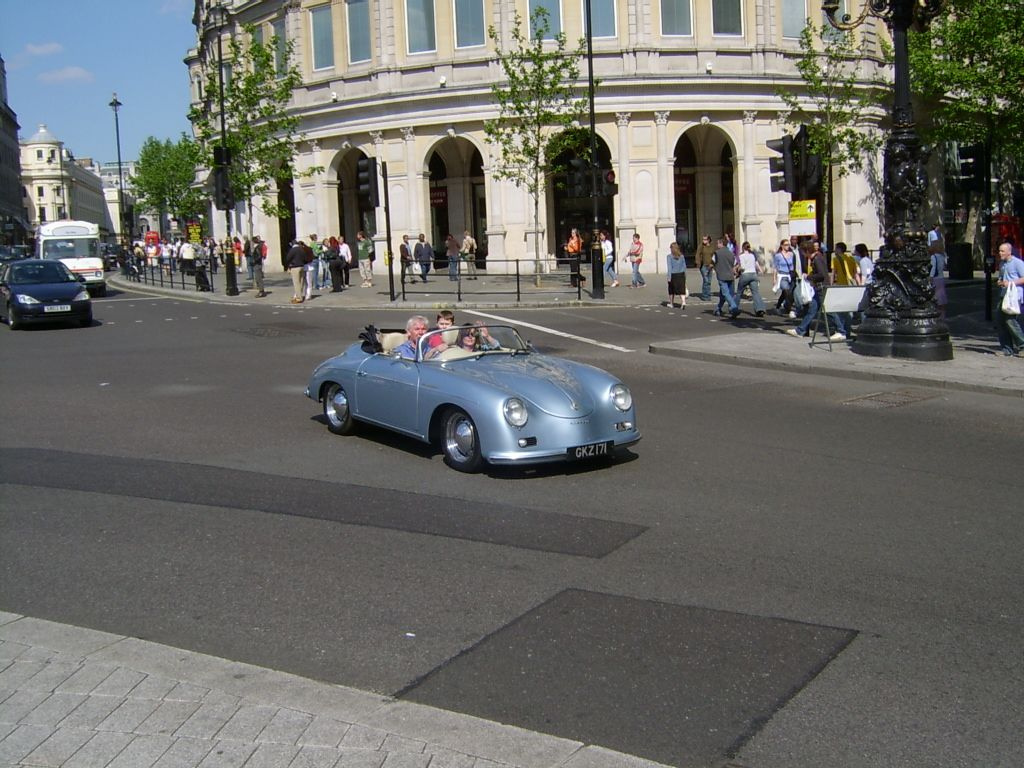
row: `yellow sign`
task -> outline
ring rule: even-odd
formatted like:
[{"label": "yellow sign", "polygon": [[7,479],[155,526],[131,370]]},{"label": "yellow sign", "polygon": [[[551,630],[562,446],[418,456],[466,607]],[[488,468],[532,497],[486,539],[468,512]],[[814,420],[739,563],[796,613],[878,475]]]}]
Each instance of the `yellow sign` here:
[{"label": "yellow sign", "polygon": [[816,200],[795,200],[790,203],[790,219],[816,219]]}]

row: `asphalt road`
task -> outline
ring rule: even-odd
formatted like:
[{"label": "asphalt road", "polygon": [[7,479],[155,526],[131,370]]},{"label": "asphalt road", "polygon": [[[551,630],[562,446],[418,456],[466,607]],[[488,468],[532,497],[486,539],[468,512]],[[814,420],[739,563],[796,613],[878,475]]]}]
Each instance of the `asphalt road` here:
[{"label": "asphalt road", "polygon": [[401,325],[407,313],[225,306],[121,294],[95,303],[96,326],[0,334],[4,407],[0,445],[0,609],[131,635],[424,702],[601,744],[675,765],[713,766],[729,759],[748,766],[1011,766],[1022,758],[1022,477],[1019,459],[1024,413],[1006,398],[912,388],[909,404],[883,409],[867,395],[899,387],[691,362],[646,354],[651,340],[746,331],[694,309],[681,316],[658,307],[484,311],[517,321],[540,349],[602,366],[622,377],[635,393],[644,440],[617,463],[459,474],[447,470],[434,450],[372,428],[346,439],[330,435],[302,390],[312,366],[349,343],[365,323]]}]

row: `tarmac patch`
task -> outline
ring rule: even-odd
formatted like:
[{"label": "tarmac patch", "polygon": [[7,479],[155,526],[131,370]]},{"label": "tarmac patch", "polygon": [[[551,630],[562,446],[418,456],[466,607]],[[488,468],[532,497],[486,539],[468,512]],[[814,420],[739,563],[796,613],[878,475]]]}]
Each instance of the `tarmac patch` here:
[{"label": "tarmac patch", "polygon": [[601,746],[675,766],[705,766],[733,757],[768,720],[827,666],[858,634],[851,630],[570,589],[558,594],[397,694],[400,698]]}]

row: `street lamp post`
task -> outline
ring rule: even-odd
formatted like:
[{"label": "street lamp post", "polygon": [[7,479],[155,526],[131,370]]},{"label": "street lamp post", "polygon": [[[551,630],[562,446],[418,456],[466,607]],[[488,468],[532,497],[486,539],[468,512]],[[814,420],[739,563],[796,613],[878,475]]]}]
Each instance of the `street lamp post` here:
[{"label": "street lamp post", "polygon": [[127,234],[125,230],[126,225],[124,203],[124,192],[121,149],[119,129],[119,109],[122,105],[114,91],[112,100],[109,104],[114,113],[118,171],[118,205],[119,225],[118,229],[122,248],[127,248]]},{"label": "street lamp post", "polygon": [[590,165],[592,216],[591,260],[592,264],[592,275],[591,298],[596,299],[605,299],[603,262],[604,258],[599,236],[600,232],[597,163],[597,148],[595,102],[595,87],[593,71],[592,24],[592,0],[586,0],[584,5],[587,48],[589,116],[590,142]]},{"label": "street lamp post", "polygon": [[[216,26],[219,94],[220,145],[215,164],[214,174],[220,174],[221,182],[229,200],[233,203],[233,197],[230,193],[230,156],[227,141],[225,113],[224,71],[222,41],[222,33],[228,22],[228,13],[221,2],[210,7],[209,12]],[[235,296],[239,294],[235,261],[233,248],[224,255],[225,265],[226,295]],[[232,232],[231,211],[232,205],[225,204],[226,243],[230,250]]]},{"label": "street lamp post", "polygon": [[891,32],[894,51],[894,95],[891,115],[892,126],[884,151],[884,178],[883,182],[885,249],[874,269],[872,283],[869,287],[869,305],[852,347],[854,352],[865,356],[906,358],[929,361],[950,360],[954,357],[948,331],[937,307],[930,277],[930,256],[920,210],[926,196],[928,181],[926,165],[931,149],[922,145],[915,128],[910,94],[908,32],[911,27],[923,28],[940,13],[945,0],[866,0],[858,18],[840,11],[840,0],[824,0],[822,7],[832,27],[846,31],[859,27],[869,15],[885,20]]}]

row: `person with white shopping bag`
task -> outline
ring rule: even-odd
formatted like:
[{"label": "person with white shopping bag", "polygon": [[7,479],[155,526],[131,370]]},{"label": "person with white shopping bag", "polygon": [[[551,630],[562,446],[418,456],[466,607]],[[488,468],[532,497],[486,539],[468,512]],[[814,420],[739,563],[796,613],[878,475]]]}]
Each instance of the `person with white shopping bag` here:
[{"label": "person with white shopping bag", "polygon": [[1000,265],[998,283],[1000,290],[999,310],[995,313],[998,338],[1002,354],[1006,356],[1022,355],[1024,351],[1024,329],[1021,325],[1022,286],[1024,286],[1024,261],[1013,255],[1011,246],[1007,241],[999,246],[998,250]]}]

